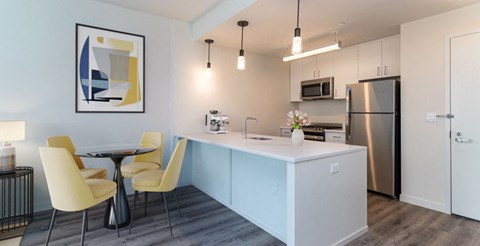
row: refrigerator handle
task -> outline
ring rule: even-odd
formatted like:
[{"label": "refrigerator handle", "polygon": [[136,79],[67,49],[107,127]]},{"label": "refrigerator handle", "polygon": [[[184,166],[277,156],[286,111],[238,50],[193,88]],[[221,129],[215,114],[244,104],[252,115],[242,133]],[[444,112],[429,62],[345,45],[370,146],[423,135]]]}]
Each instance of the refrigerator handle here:
[{"label": "refrigerator handle", "polygon": [[346,89],[346,113],[345,126],[346,140],[350,140],[350,125],[351,117],[350,113],[351,101],[351,89],[352,88],[348,87]]}]

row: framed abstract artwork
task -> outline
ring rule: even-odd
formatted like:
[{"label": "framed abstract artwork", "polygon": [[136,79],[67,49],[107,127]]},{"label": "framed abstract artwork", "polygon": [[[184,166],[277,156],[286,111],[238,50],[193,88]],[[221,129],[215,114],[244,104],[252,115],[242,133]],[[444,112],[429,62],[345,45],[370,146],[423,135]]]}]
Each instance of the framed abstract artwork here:
[{"label": "framed abstract artwork", "polygon": [[76,102],[76,113],[93,112],[102,113],[113,112],[145,113],[145,83],[144,76],[145,72],[144,61],[145,37],[140,35],[106,29],[80,24],[76,24],[76,80],[75,84]]}]

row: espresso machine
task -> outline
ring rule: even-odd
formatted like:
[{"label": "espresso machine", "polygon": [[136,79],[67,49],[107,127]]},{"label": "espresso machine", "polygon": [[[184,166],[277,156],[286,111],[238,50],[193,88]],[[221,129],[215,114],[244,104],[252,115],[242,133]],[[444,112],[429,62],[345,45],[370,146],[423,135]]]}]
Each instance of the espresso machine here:
[{"label": "espresso machine", "polygon": [[229,124],[228,115],[224,114],[222,114],[217,110],[210,110],[208,115],[206,113],[205,120],[206,133],[217,134],[223,134],[228,133],[228,126]]}]

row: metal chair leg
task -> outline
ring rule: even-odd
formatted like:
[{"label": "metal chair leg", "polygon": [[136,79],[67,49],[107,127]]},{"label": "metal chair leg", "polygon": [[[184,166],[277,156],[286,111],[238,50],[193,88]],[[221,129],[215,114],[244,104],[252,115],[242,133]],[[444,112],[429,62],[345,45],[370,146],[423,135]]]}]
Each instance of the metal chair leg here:
[{"label": "metal chair leg", "polygon": [[136,206],[136,202],[138,194],[138,191],[135,191],[134,202],[133,209],[131,217],[129,232],[129,234],[131,234],[131,230],[133,225],[134,219],[135,210]]},{"label": "metal chair leg", "polygon": [[87,209],[83,210],[83,217],[82,226],[81,241],[81,245],[83,246],[84,244],[84,240],[86,228],[87,213]]},{"label": "metal chair leg", "polygon": [[117,210],[115,205],[113,197],[109,198],[111,199],[111,203],[114,211],[114,216],[115,224],[118,238],[119,236],[120,238],[118,223],[117,217],[118,218],[117,214]]},{"label": "metal chair leg", "polygon": [[148,192],[145,191],[144,193],[145,197],[145,204],[144,211],[144,215],[146,218],[147,210],[147,204],[148,196]]},{"label": "metal chair leg", "polygon": [[51,233],[55,219],[57,211],[54,207],[52,214],[49,227],[47,238],[46,244],[44,245],[48,246],[49,241],[51,234]]},{"label": "metal chair leg", "polygon": [[175,187],[174,192],[174,196],[177,204],[177,208],[179,213],[179,216],[182,216],[178,200],[177,195],[177,190]]},{"label": "metal chair leg", "polygon": [[85,209],[86,215],[86,231],[88,231],[88,211],[89,210]]},{"label": "metal chair leg", "polygon": [[172,229],[169,213],[167,202],[166,196],[164,192],[162,192],[162,194],[164,202],[166,213],[169,225],[170,232],[171,236],[173,235],[172,230]]}]

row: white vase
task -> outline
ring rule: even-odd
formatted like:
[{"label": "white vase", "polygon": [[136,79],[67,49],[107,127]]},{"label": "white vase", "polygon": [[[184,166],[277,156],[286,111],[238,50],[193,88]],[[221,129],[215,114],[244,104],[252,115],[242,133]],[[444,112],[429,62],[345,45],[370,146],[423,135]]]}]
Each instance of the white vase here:
[{"label": "white vase", "polygon": [[304,133],[302,129],[294,129],[291,135],[292,143],[295,145],[299,146],[303,144],[304,140]]}]

